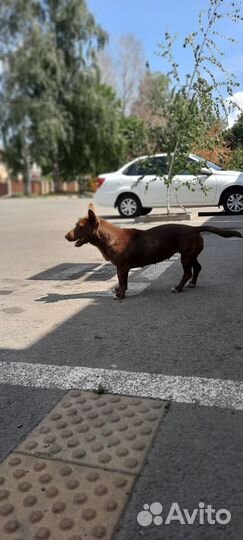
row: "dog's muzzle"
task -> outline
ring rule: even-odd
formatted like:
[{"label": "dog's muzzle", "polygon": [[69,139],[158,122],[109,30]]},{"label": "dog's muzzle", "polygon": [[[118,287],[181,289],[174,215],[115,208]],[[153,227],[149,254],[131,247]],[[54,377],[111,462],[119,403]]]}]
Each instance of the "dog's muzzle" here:
[{"label": "dog's muzzle", "polygon": [[71,242],[72,241],[74,241],[74,234],[73,236],[72,232],[68,232],[65,236],[65,239]]}]

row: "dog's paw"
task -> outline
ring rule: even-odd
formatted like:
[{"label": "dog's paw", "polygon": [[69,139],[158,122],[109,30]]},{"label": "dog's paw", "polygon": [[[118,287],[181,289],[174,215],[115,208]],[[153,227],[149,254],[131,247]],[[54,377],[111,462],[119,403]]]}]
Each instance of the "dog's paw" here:
[{"label": "dog's paw", "polygon": [[125,297],[125,293],[124,293],[119,290],[118,290],[115,295],[116,298],[120,300],[124,299]]},{"label": "dog's paw", "polygon": [[175,287],[174,286],[171,290],[172,293],[176,293],[183,292],[179,290]]},{"label": "dog's paw", "polygon": [[187,288],[195,288],[196,286],[197,285],[191,282],[190,282],[187,284]]}]

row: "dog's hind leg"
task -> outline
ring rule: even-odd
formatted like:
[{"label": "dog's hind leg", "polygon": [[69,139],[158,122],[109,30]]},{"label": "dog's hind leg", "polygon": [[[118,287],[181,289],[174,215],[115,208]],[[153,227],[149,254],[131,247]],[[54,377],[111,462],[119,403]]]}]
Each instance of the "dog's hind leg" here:
[{"label": "dog's hind leg", "polygon": [[184,286],[192,277],[192,268],[193,262],[190,255],[189,256],[182,253],[181,257],[181,261],[183,268],[184,271],[183,276],[179,284],[171,289],[172,292],[182,292],[182,290]]},{"label": "dog's hind leg", "polygon": [[193,266],[193,276],[191,280],[188,284],[187,286],[191,288],[195,288],[197,282],[198,276],[202,268],[201,264],[199,263],[197,259],[195,259],[192,266]]},{"label": "dog's hind leg", "polygon": [[198,262],[197,258],[198,256],[201,252],[203,250],[204,244],[203,238],[199,235],[198,240],[197,238],[196,251],[195,256],[192,264],[193,270],[193,276],[191,280],[188,284],[188,287],[195,288],[197,282],[198,276],[202,268],[201,264]]}]

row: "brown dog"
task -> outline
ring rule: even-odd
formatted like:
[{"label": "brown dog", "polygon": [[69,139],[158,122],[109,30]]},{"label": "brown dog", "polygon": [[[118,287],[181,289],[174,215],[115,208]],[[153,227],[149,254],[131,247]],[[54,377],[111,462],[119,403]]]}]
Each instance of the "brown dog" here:
[{"label": "brown dog", "polygon": [[169,258],[176,252],[180,253],[184,274],[179,284],[171,290],[175,292],[181,292],[185,284],[190,280],[189,287],[195,287],[201,266],[197,259],[203,248],[204,243],[200,232],[210,232],[223,237],[243,237],[239,231],[221,229],[205,225],[195,227],[177,224],[161,225],[145,230],[119,228],[103,219],[97,217],[93,209],[89,208],[87,217],[81,219],[76,223],[75,228],[66,234],[65,238],[71,242],[75,242],[75,246],[79,247],[87,243],[94,245],[100,250],[105,260],[112,262],[117,267],[118,285],[115,291],[118,298],[123,299],[127,290],[128,274],[130,269],[157,263]]}]

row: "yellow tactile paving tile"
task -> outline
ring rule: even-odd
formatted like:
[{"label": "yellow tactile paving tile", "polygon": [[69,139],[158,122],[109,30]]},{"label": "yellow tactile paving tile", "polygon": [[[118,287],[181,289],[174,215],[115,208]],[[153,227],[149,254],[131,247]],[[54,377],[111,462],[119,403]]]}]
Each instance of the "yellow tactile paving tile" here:
[{"label": "yellow tactile paving tile", "polygon": [[89,468],[89,467],[66,464],[60,461],[44,460],[23,455],[12,454],[0,467],[0,540],[83,540],[110,539],[116,523],[121,513],[134,481],[134,476]]},{"label": "yellow tactile paving tile", "polygon": [[158,428],[161,419],[165,412],[166,403],[162,401],[72,390],[61,400],[27,438],[0,466],[0,540],[111,540],[116,527],[138,474],[142,469],[146,455]]},{"label": "yellow tactile paving tile", "polygon": [[37,456],[60,459],[80,464],[90,465],[123,472],[136,473],[141,469],[146,454],[159,423],[164,413],[165,402],[157,400],[111,395],[107,394],[101,395],[90,392],[75,391],[69,391],[51,412],[20,446],[17,450]]}]

